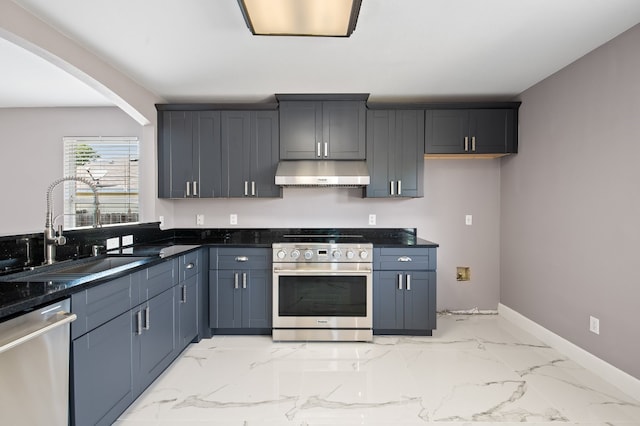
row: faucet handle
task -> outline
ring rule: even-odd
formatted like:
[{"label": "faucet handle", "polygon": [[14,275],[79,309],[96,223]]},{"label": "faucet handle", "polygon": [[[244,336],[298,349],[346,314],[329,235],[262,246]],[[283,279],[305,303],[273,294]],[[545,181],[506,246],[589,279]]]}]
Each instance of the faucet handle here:
[{"label": "faucet handle", "polygon": [[102,245],[92,245],[91,250],[92,248],[92,254],[90,254],[94,257],[98,256],[100,253],[100,249],[105,247]]}]

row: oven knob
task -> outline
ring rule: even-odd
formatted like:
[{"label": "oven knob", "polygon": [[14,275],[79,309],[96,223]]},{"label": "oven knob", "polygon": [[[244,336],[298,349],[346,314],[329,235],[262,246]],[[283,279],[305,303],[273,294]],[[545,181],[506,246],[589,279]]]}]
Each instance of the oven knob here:
[{"label": "oven knob", "polygon": [[304,254],[304,258],[307,260],[311,260],[313,256],[313,252],[310,250],[306,250]]},{"label": "oven knob", "polygon": [[365,250],[361,250],[359,255],[361,259],[365,260],[368,256],[368,252]]},{"label": "oven knob", "polygon": [[341,258],[342,254],[340,251],[341,250],[334,250],[332,253],[332,257],[337,260]]},{"label": "oven knob", "polygon": [[353,259],[354,257],[354,252],[352,250],[348,250],[346,253],[347,260],[348,259]]},{"label": "oven knob", "polygon": [[280,259],[284,259],[286,256],[286,252],[283,250],[279,250],[277,253],[277,257]]},{"label": "oven knob", "polygon": [[292,259],[297,259],[300,255],[300,251],[298,249],[294,249],[291,253],[290,255]]}]

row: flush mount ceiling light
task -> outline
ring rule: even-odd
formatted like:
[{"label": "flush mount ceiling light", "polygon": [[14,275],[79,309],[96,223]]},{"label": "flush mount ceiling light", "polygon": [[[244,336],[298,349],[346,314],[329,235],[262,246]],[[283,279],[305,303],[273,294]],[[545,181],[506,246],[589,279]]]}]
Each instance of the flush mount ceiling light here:
[{"label": "flush mount ceiling light", "polygon": [[354,31],[362,0],[238,0],[247,25],[254,35],[284,35],[307,36],[348,37]]}]

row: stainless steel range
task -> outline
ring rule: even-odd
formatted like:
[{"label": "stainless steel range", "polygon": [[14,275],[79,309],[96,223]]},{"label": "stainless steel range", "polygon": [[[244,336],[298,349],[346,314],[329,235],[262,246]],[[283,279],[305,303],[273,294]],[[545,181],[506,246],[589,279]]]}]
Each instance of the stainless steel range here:
[{"label": "stainless steel range", "polygon": [[[338,242],[330,236],[320,238],[323,242],[301,242],[273,243],[273,340],[280,341],[371,341],[373,336],[372,331],[372,244],[360,242]],[[296,236],[295,240],[302,240],[305,236]],[[340,236],[340,240],[348,240],[347,236]]]}]

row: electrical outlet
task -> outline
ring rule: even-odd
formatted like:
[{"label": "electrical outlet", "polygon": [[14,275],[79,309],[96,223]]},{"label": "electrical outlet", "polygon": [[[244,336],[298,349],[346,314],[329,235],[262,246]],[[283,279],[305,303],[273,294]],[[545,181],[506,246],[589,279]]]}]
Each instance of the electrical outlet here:
[{"label": "electrical outlet", "polygon": [[590,319],[589,330],[594,333],[599,335],[599,319],[595,317],[591,316],[590,315]]},{"label": "electrical outlet", "polygon": [[230,214],[229,220],[231,225],[237,225],[238,221],[238,217],[237,214]]},{"label": "electrical outlet", "polygon": [[196,225],[204,225],[204,215],[202,214],[197,214],[196,217]]},{"label": "electrical outlet", "polygon": [[376,225],[376,214],[369,214],[368,224],[371,225]]},{"label": "electrical outlet", "polygon": [[465,223],[467,226],[471,226],[473,221],[472,219],[472,215],[471,214],[467,214],[465,217]]}]

